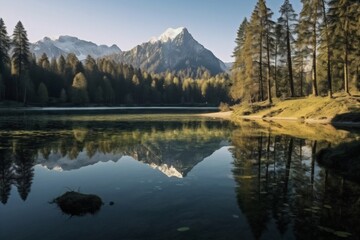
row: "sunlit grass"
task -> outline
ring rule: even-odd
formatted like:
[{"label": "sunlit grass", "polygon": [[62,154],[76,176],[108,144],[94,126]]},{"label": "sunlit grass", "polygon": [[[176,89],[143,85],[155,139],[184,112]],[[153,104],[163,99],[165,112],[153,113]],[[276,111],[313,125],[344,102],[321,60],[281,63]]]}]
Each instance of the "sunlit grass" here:
[{"label": "sunlit grass", "polygon": [[249,117],[270,118],[293,120],[317,120],[325,122],[330,122],[335,116],[348,113],[360,113],[360,97],[356,96],[349,97],[341,94],[337,94],[331,99],[327,97],[310,97],[284,100],[286,101],[275,100],[272,106],[267,105],[267,103],[257,103],[252,105],[246,104],[236,106],[234,112],[234,118],[237,119],[245,115]]}]

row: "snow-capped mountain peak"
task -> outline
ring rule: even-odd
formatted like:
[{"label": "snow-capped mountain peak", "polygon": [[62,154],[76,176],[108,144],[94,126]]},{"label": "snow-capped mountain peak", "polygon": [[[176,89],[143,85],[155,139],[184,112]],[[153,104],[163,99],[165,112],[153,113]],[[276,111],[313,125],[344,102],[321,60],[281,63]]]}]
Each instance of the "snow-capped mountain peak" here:
[{"label": "snow-capped mountain peak", "polygon": [[185,28],[184,27],[180,27],[175,29],[171,28],[168,28],[164,33],[160,35],[159,40],[163,42],[166,42],[170,40],[174,40],[177,36],[185,30]]},{"label": "snow-capped mountain peak", "polygon": [[186,27],[180,27],[178,28],[169,28],[158,37],[154,37],[149,41],[137,46],[130,50],[111,56],[115,61],[129,64],[133,66],[150,72],[161,73],[168,70],[177,72],[178,71],[185,70],[195,72],[200,68],[204,68],[210,71],[211,74],[216,74],[224,72],[226,68],[223,62],[216,57],[211,51],[207,49],[201,44],[195,40]]},{"label": "snow-capped mountain peak", "polygon": [[163,33],[158,37],[155,37],[151,38],[150,42],[153,43],[159,41],[163,43],[174,40],[177,36],[186,30],[186,28],[184,27],[180,27],[175,29],[173,28],[169,28]]}]

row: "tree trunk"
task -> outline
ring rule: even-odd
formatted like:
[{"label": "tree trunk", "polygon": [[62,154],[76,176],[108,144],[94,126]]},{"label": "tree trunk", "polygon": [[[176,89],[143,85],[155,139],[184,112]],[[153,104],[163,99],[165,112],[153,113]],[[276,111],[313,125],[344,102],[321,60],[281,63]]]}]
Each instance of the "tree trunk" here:
[{"label": "tree trunk", "polygon": [[[318,96],[317,81],[317,65],[316,67],[317,62],[316,57],[317,57],[316,42],[316,36],[314,36],[314,40],[315,38],[313,45],[314,48],[313,53],[313,63],[312,80],[312,86],[313,94],[314,96]],[[316,33],[316,30],[315,31]]]},{"label": "tree trunk", "polygon": [[287,34],[286,38],[287,44],[287,57],[288,67],[289,75],[290,91],[291,97],[293,97],[295,96],[294,91],[294,82],[293,77],[292,62],[291,51],[290,34],[289,23],[287,20],[287,30],[286,28]]},{"label": "tree trunk", "polygon": [[277,63],[278,47],[278,43],[276,43],[275,50],[274,68],[274,77],[275,91],[275,95],[277,99],[279,96],[278,87],[277,72]]},{"label": "tree trunk", "polygon": [[272,104],[272,99],[271,88],[271,84],[270,73],[271,71],[270,66],[271,68],[270,63],[270,49],[269,36],[269,32],[267,32],[267,77],[268,93],[268,103],[271,104]]},{"label": "tree trunk", "polygon": [[327,50],[327,73],[328,91],[328,95],[331,99],[333,97],[332,86],[331,66],[331,57],[330,42],[330,38],[329,34],[327,16],[325,4],[325,0],[322,0],[322,12],[325,25],[326,42]]},{"label": "tree trunk", "polygon": [[303,75],[304,71],[303,66],[304,63],[302,61],[301,65],[300,80],[300,97],[303,97]]},{"label": "tree trunk", "polygon": [[318,96],[317,79],[317,39],[317,15],[316,15],[318,7],[318,1],[315,1],[315,10],[314,8],[315,14],[313,26],[313,40],[312,44],[313,50],[313,61],[312,66],[313,64],[312,82],[312,86],[313,94],[314,96]]},{"label": "tree trunk", "polygon": [[348,27],[349,23],[347,19],[345,22],[345,44],[344,61],[344,85],[345,93],[349,95],[351,95],[349,89],[349,65],[348,67],[349,62],[348,57],[349,53],[348,52],[349,48],[348,35]]},{"label": "tree trunk", "polygon": [[262,60],[263,56],[263,33],[261,30],[260,43],[260,48],[259,65],[259,83],[260,97],[261,101],[264,101],[263,83],[263,70],[262,66],[263,64]]}]

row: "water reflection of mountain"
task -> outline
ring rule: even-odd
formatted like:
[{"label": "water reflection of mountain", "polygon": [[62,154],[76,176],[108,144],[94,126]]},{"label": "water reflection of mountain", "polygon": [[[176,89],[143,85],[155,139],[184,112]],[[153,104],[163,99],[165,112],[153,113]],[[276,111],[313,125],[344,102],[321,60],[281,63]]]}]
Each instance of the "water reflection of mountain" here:
[{"label": "water reflection of mountain", "polygon": [[218,122],[190,121],[183,122],[146,122],[136,124],[129,122],[103,124],[82,123],[71,129],[58,129],[59,125],[66,126],[66,122],[57,124],[53,122],[43,123],[42,130],[38,130],[38,125],[29,124],[26,129],[20,130],[17,125],[15,131],[0,132],[1,147],[0,152],[0,195],[3,205],[8,200],[12,185],[16,186],[22,199],[25,200],[29,194],[34,173],[33,167],[38,164],[52,170],[63,171],[75,170],[101,162],[117,161],[123,156],[130,156],[137,160],[146,164],[170,177],[184,177],[193,167],[222,146],[230,136],[230,130],[229,125]]},{"label": "water reflection of mountain", "polygon": [[126,147],[122,151],[109,149],[109,152],[104,152],[97,150],[91,153],[85,148],[75,154],[77,158],[73,159],[73,149],[69,149],[67,155],[63,155],[55,149],[51,149],[49,154],[45,155],[40,151],[36,159],[36,164],[39,164],[51,170],[62,171],[66,171],[75,170],[101,162],[106,162],[111,161],[116,162],[123,156],[130,156],[139,161],[149,165],[149,166],[162,172],[169,177],[174,177],[183,178],[191,169],[205,158],[220,148],[222,143],[220,139],[215,138],[215,139],[204,142],[189,141],[185,140],[179,141],[175,140],[167,141],[161,141],[147,142]]},{"label": "water reflection of mountain", "polygon": [[236,131],[232,135],[234,163],[233,175],[237,184],[236,191],[239,207],[245,215],[252,229],[255,239],[259,239],[265,236],[275,239],[336,239],[338,235],[350,233],[354,236],[359,236],[360,232],[358,215],[360,210],[360,186],[341,177],[326,169],[318,166],[315,159],[316,154],[320,149],[328,147],[329,143],[325,141],[308,140],[284,136],[275,136],[270,133],[253,134]]},{"label": "water reflection of mountain", "polygon": [[167,141],[149,142],[135,147],[127,152],[125,153],[140,161],[147,164],[153,168],[159,170],[169,177],[174,177],[183,178],[191,171],[193,167],[202,161],[207,157],[220,148],[223,143],[221,138],[216,138],[205,141],[191,141],[181,140]]}]

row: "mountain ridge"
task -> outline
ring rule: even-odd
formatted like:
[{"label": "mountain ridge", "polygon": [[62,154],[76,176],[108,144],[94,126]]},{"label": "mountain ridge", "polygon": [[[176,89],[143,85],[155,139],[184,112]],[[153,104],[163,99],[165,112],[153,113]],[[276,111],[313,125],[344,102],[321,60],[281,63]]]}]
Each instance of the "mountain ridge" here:
[{"label": "mountain ridge", "polygon": [[43,39],[36,42],[37,43],[30,44],[30,49],[33,54],[38,58],[44,53],[50,58],[57,58],[61,55],[65,56],[69,54],[69,53],[73,53],[77,56],[79,60],[83,60],[89,55],[95,58],[103,57],[111,54],[120,53],[121,49],[117,45],[113,44],[112,46],[102,45],[98,45],[90,41],[80,39],[76,37],[67,35],[61,35],[56,39],[52,39],[48,37],[44,37]]},{"label": "mountain ridge", "polygon": [[181,27],[177,28],[169,28],[158,37],[153,37],[147,42],[142,43],[127,51],[122,51],[115,43],[111,46],[103,45],[98,45],[90,41],[82,40],[74,36],[64,35],[60,36],[56,39],[45,37],[30,46],[30,49],[38,59],[45,52],[49,58],[57,58],[61,55],[65,56],[71,52],[75,54],[79,60],[84,60],[89,55],[95,58],[101,58],[105,57],[120,63],[129,64],[137,68],[151,72],[160,73],[168,71],[174,71],[176,72],[184,70],[194,72],[201,68],[208,70],[213,75],[224,72],[228,70],[227,66],[209,50],[205,48],[202,44],[195,40],[186,27]]}]

